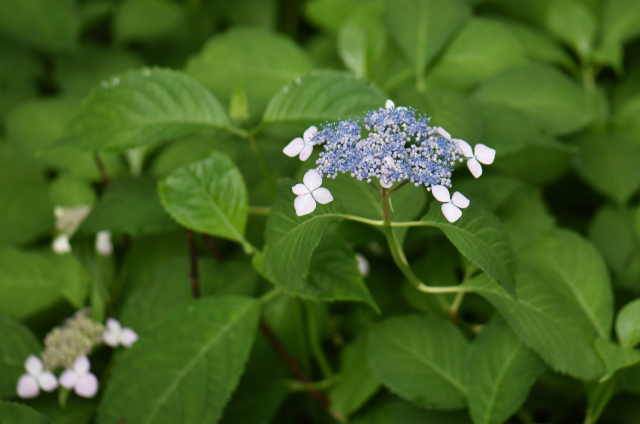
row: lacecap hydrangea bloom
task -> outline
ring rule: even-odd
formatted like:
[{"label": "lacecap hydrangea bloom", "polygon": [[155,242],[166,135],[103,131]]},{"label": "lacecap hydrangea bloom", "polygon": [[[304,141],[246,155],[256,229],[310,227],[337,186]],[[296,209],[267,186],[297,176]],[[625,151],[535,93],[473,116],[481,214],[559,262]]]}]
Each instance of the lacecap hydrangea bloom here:
[{"label": "lacecap hydrangea bloom", "polygon": [[[321,132],[314,125],[306,131],[303,138],[296,138],[284,148],[284,153],[292,157],[300,154],[300,159],[305,160],[310,156],[314,145],[322,145],[324,149],[316,163],[317,167],[305,173],[305,184],[298,184],[291,189],[298,195],[295,202],[296,214],[300,216],[313,212],[317,202],[328,203],[333,199],[328,189],[319,189],[323,176],[335,179],[338,173],[348,174],[352,177],[372,183],[375,178],[383,188],[388,189],[395,183],[410,182],[417,187],[423,185],[442,203],[442,212],[447,220],[454,223],[462,214],[461,208],[466,208],[470,201],[457,191],[450,199],[449,190],[453,168],[457,160],[467,160],[469,169],[476,178],[482,174],[481,163],[487,165],[493,162],[495,150],[481,144],[476,145],[474,153],[465,141],[451,138],[450,134],[442,128],[429,126],[429,118],[423,115],[417,115],[413,108],[397,107],[389,99],[384,108],[367,112],[363,118],[349,119],[324,125]],[[315,181],[310,188],[307,179]]]}]

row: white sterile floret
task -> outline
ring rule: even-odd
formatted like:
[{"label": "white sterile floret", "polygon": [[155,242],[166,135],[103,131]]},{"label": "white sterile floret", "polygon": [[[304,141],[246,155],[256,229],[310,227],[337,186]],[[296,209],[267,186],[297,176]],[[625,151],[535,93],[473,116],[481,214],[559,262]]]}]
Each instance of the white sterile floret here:
[{"label": "white sterile floret", "polygon": [[84,354],[75,360],[72,369],[68,369],[63,372],[60,377],[60,385],[68,389],[73,389],[78,396],[89,398],[94,397],[98,389],[98,382],[97,378],[93,373],[89,372],[90,368],[90,363],[88,358]]},{"label": "white sterile floret", "polygon": [[457,144],[458,148],[464,157],[467,158],[467,165],[473,176],[478,179],[482,174],[482,167],[480,164],[490,165],[494,161],[496,150],[481,144],[476,144],[476,145],[473,151],[468,143],[459,139],[453,139]]},{"label": "white sterile floret", "polygon": [[458,220],[462,214],[461,208],[468,208],[470,201],[459,192],[455,192],[451,198],[448,188],[441,186],[432,186],[431,191],[436,199],[441,202],[442,202],[441,209],[446,219],[452,223]]},{"label": "white sterile floret", "polygon": [[369,273],[370,269],[370,266],[368,260],[361,254],[356,252],[355,257],[356,259],[358,264],[358,268],[360,272],[363,277],[367,277]]},{"label": "white sterile floret", "polygon": [[108,256],[112,254],[113,250],[113,245],[111,239],[111,232],[107,231],[101,231],[97,233],[95,243],[95,248],[98,253],[104,256]]},{"label": "white sterile floret", "polygon": [[62,233],[55,238],[52,243],[52,248],[55,253],[59,254],[63,254],[71,252],[71,246],[69,242],[69,235]]},{"label": "white sterile floret", "polygon": [[449,133],[441,127],[435,127],[436,132],[447,140],[451,141],[451,137]]},{"label": "white sterile floret", "polygon": [[129,347],[138,340],[138,335],[131,328],[123,328],[119,322],[113,318],[108,318],[106,322],[105,330],[103,334],[103,341],[108,345],[112,347],[116,347],[120,345],[127,347]]},{"label": "white sterile floret", "polygon": [[307,171],[303,178],[304,184],[296,184],[292,189],[293,193],[297,195],[294,204],[297,216],[302,216],[310,213],[314,211],[316,207],[316,201],[322,204],[330,203],[333,199],[333,198],[329,190],[325,188],[321,188],[322,178],[318,172],[314,169]]},{"label": "white sterile floret", "polygon": [[286,146],[283,150],[284,153],[290,157],[293,157],[299,155],[300,160],[304,161],[309,158],[313,150],[313,146],[314,144],[313,139],[316,135],[318,131],[316,126],[312,126],[304,132],[303,138],[297,137]]},{"label": "white sterile floret", "polygon": [[386,101],[385,108],[386,109],[396,108],[395,107],[395,105],[393,101],[389,99]]},{"label": "white sterile floret", "polygon": [[58,381],[53,373],[49,371],[45,371],[42,361],[36,355],[30,355],[25,362],[25,369],[27,370],[27,374],[23,374],[19,379],[17,387],[17,393],[20,398],[33,398],[39,395],[40,389],[49,392],[55,390],[58,386]]}]

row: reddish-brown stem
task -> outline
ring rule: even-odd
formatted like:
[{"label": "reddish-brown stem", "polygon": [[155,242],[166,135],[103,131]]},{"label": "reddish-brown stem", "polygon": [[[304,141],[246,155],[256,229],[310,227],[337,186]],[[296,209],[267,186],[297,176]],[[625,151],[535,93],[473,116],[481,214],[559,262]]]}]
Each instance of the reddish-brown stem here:
[{"label": "reddish-brown stem", "polygon": [[98,152],[94,153],[94,159],[99,169],[100,174],[103,182],[105,186],[108,186],[110,181],[104,165],[98,153],[96,153]]},{"label": "reddish-brown stem", "polygon": [[215,244],[213,240],[209,235],[203,234],[202,233],[203,238],[208,249],[212,255],[216,260],[221,261],[223,260],[223,257],[220,251]]},{"label": "reddish-brown stem", "polygon": [[193,297],[196,298],[200,297],[199,280],[198,268],[197,259],[197,254],[192,230],[186,229],[186,235],[188,243],[190,256],[190,278],[192,293]]}]

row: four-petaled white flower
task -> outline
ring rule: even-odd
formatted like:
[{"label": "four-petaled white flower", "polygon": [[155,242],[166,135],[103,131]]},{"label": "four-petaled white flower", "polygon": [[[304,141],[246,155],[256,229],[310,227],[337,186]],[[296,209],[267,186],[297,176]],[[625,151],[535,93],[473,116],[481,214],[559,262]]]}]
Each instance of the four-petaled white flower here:
[{"label": "four-petaled white flower", "polygon": [[52,248],[55,253],[59,254],[63,254],[71,252],[71,246],[69,242],[69,237],[66,233],[62,233],[55,238],[52,243]]},{"label": "four-petaled white flower", "polygon": [[304,161],[309,158],[313,150],[314,143],[313,140],[318,131],[316,126],[312,126],[306,130],[303,135],[304,139],[299,137],[296,138],[287,145],[283,150],[284,153],[290,157],[293,157],[299,155],[300,160]]},{"label": "four-petaled white flower", "polygon": [[325,188],[321,188],[322,178],[315,169],[311,169],[304,175],[303,180],[304,184],[296,184],[292,189],[293,193],[297,195],[294,204],[297,215],[302,216],[310,213],[314,211],[316,207],[316,201],[322,204],[330,203],[333,199],[333,198],[329,190]]},{"label": "four-petaled white flower", "polygon": [[113,250],[113,245],[111,239],[111,232],[107,231],[101,231],[97,233],[95,243],[95,248],[98,253],[104,256],[108,256],[112,254]]},{"label": "four-petaled white flower", "polygon": [[73,365],[73,368],[65,370],[61,375],[59,380],[60,385],[68,389],[73,389],[78,396],[89,398],[94,397],[98,389],[98,382],[97,378],[93,373],[89,372],[90,368],[90,363],[88,358],[84,354],[76,359]]},{"label": "four-petaled white flower", "polygon": [[58,381],[53,373],[49,371],[45,371],[42,361],[36,355],[30,355],[25,362],[25,369],[27,370],[27,374],[23,374],[19,379],[17,387],[17,393],[20,398],[34,398],[40,393],[40,389],[49,392],[55,390],[58,386]]},{"label": "four-petaled white flower", "polygon": [[470,145],[466,142],[459,139],[454,139],[458,147],[464,157],[467,158],[467,166],[475,178],[482,176],[482,167],[480,164],[490,165],[494,161],[496,150],[481,144],[476,144],[476,145],[473,151]]},{"label": "four-petaled white flower", "polygon": [[138,340],[138,336],[131,328],[123,328],[119,322],[113,318],[108,318],[106,322],[105,330],[103,334],[103,341],[108,345],[112,347],[116,347],[120,345],[127,347],[129,347]]},{"label": "four-petaled white flower", "polygon": [[461,208],[465,208],[469,206],[470,201],[459,192],[455,192],[451,198],[449,191],[446,187],[439,185],[441,186],[432,186],[431,191],[436,199],[441,202],[443,202],[441,209],[446,219],[452,223],[458,220],[462,214]]}]

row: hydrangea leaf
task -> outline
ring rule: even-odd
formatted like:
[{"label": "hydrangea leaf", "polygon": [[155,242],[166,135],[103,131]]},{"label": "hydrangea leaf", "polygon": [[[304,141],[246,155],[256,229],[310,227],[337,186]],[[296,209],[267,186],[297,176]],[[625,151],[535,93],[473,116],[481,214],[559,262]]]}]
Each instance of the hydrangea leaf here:
[{"label": "hydrangea leaf", "polygon": [[156,68],[131,71],[115,76],[92,91],[72,117],[60,145],[87,150],[123,150],[171,139],[213,128],[225,128],[229,126],[228,118],[218,100],[199,82],[184,73],[167,69]]},{"label": "hydrangea leaf", "polygon": [[616,372],[624,368],[632,367],[640,362],[640,353],[639,351],[619,346],[619,345],[609,340],[601,339],[595,339],[595,348],[605,365],[606,369],[605,375],[600,378],[599,382],[601,383],[606,381],[613,377]]},{"label": "hydrangea leaf", "polygon": [[34,424],[51,424],[50,419],[36,410],[28,406],[21,403],[10,402],[4,401],[0,401],[0,415],[6,423]]},{"label": "hydrangea leaf", "polygon": [[341,27],[338,36],[338,52],[345,65],[359,78],[366,78],[375,62],[380,58],[384,51],[386,40],[386,32],[382,21],[383,9],[383,3],[377,3],[373,6],[367,4],[357,9],[354,13]]},{"label": "hydrangea leaf", "polygon": [[387,319],[372,326],[369,334],[368,353],[369,361],[374,374],[384,385],[399,396],[427,409],[461,409],[467,406],[467,390],[464,384],[464,360],[468,343],[462,332],[445,318],[433,315],[419,316],[415,314]]},{"label": "hydrangea leaf", "polygon": [[475,424],[499,424],[505,422],[526,400],[529,390],[540,374],[547,368],[543,361],[516,336],[503,320],[494,320],[484,327],[478,336],[470,345],[467,353],[465,371],[467,387],[469,391],[469,402],[470,414]]},{"label": "hydrangea leaf", "polygon": [[0,346],[0,398],[11,397],[16,395],[16,385],[20,376],[25,373],[24,363],[27,357],[31,354],[39,354],[42,350],[42,345],[28,327],[19,322],[0,314],[0,332],[3,336],[3,342]]},{"label": "hydrangea leaf", "polygon": [[146,424],[217,422],[225,405],[239,381],[247,360],[256,334],[260,309],[256,300],[240,296],[205,297],[186,305],[177,306],[140,337],[133,347],[124,352],[115,366],[99,407],[97,419],[97,424],[111,424],[126,416],[129,421]]},{"label": "hydrangea leaf", "polygon": [[605,64],[612,66],[618,70],[622,67],[623,53],[623,44],[628,40],[638,35],[640,26],[640,6],[636,0],[611,0],[603,3],[602,8],[601,41],[595,54],[595,58]]},{"label": "hydrangea leaf", "polygon": [[351,422],[354,424],[394,424],[398,423],[415,424],[421,423],[448,424],[469,424],[471,423],[466,412],[460,411],[451,412],[437,411],[429,411],[415,405],[415,404],[398,399],[392,399],[381,402],[377,402],[361,414],[358,414],[356,418]]},{"label": "hydrangea leaf", "polygon": [[634,348],[640,341],[640,300],[634,300],[623,307],[618,313],[615,325],[616,332],[620,345],[624,348]]},{"label": "hydrangea leaf", "polygon": [[629,268],[634,258],[640,251],[640,241],[634,233],[634,218],[632,210],[625,208],[617,208],[607,205],[598,210],[593,217],[588,227],[588,236],[597,248],[613,271],[618,275],[624,275]]},{"label": "hydrangea leaf", "polygon": [[193,230],[216,236],[225,238],[245,244],[244,235],[248,212],[248,199],[247,190],[241,173],[227,157],[219,153],[214,153],[201,160],[179,168],[160,181],[159,186],[160,197],[164,206],[171,216],[184,226]]},{"label": "hydrangea leaf", "polygon": [[264,113],[263,122],[267,124],[296,121],[313,122],[335,121],[349,117],[361,116],[367,111],[377,109],[385,104],[387,97],[380,90],[370,83],[343,72],[333,71],[315,71],[285,86],[273,96]]},{"label": "hydrangea leaf", "polygon": [[592,50],[598,22],[594,13],[584,4],[577,0],[565,0],[558,2],[550,2],[546,13],[545,26],[550,32],[570,46],[583,60],[588,58]]},{"label": "hydrangea leaf", "polygon": [[179,24],[183,14],[183,10],[177,3],[167,0],[128,0],[121,3],[118,11],[114,18],[114,34],[117,41],[121,43],[133,40],[146,40],[153,39],[166,34],[174,27]]},{"label": "hydrangea leaf", "polygon": [[526,54],[533,59],[560,65],[566,68],[575,68],[576,64],[570,54],[549,34],[537,28],[515,20],[503,21],[519,39]]},{"label": "hydrangea leaf", "polygon": [[440,202],[432,202],[429,212],[421,220],[424,225],[433,226],[440,228],[461,253],[483,270],[493,279],[499,283],[510,294],[515,293],[515,284],[514,275],[516,263],[516,258],[513,244],[505,227],[489,210],[477,202],[472,202],[468,208],[464,210],[461,218],[454,223],[450,223],[443,215]]}]

